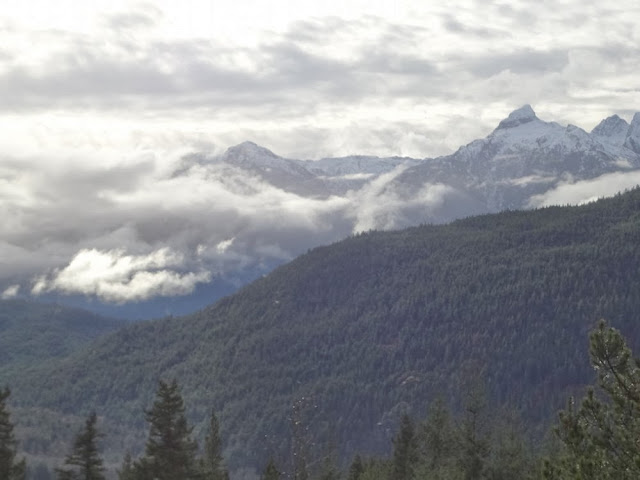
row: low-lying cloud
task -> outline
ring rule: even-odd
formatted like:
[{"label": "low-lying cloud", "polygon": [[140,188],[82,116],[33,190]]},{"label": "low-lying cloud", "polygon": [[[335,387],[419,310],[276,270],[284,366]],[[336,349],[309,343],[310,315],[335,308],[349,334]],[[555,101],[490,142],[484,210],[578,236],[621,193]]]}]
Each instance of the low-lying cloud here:
[{"label": "low-lying cloud", "polygon": [[171,296],[190,294],[198,284],[248,268],[265,268],[293,258],[308,247],[337,240],[352,231],[352,225],[343,218],[350,200],[343,197],[309,198],[279,189],[242,170],[214,162],[184,166],[179,157],[173,160],[173,167],[145,157],[124,167],[119,164],[93,166],[68,162],[63,169],[39,169],[36,162],[14,160],[15,169],[8,165],[1,178],[11,187],[0,192],[3,206],[0,216],[6,227],[0,239],[0,256],[4,267],[0,273],[0,283],[4,298],[17,295],[19,291],[36,295],[52,292],[87,295],[117,303],[144,300],[158,295]]},{"label": "low-lying cloud", "polygon": [[542,194],[533,196],[530,200],[529,207],[542,207],[556,205],[578,205],[591,202],[599,199],[615,195],[616,193],[634,188],[640,184],[640,171],[636,171],[627,172],[619,172],[603,175],[593,179],[574,182],[568,181],[562,182],[553,188]]},{"label": "low-lying cloud", "polygon": [[34,295],[54,291],[71,294],[82,294],[96,297],[108,302],[124,302],[145,300],[154,296],[170,296],[190,294],[198,283],[207,282],[211,280],[211,273],[207,271],[180,273],[170,267],[180,267],[183,262],[183,255],[164,248],[146,255],[128,255],[122,250],[101,251],[94,249],[85,249],[78,252],[66,267],[37,278],[32,289]]},{"label": "low-lying cloud", "polygon": [[[287,260],[316,245],[329,243],[356,231],[399,227],[430,220],[447,199],[468,206],[461,193],[436,181],[408,193],[393,182],[397,172],[381,177],[346,176],[337,182],[370,182],[365,188],[328,196],[305,196],[265,182],[261,178],[215,162],[183,162],[185,152],[220,153],[228,146],[251,139],[291,158],[314,158],[358,154],[425,158],[452,152],[459,146],[489,133],[508,110],[529,102],[560,122],[590,126],[612,113],[626,114],[637,102],[636,76],[640,66],[640,36],[636,23],[640,8],[633,0],[591,6],[587,15],[583,2],[572,0],[541,14],[537,4],[402,2],[363,2],[252,2],[251,7],[232,4],[213,12],[210,2],[174,3],[88,2],[73,19],[54,5],[34,12],[17,1],[0,11],[0,92],[0,153],[0,291],[4,299],[31,292],[79,293],[119,302],[186,293],[219,275]],[[531,200],[531,206],[580,202],[631,186],[637,179],[622,174],[590,182],[565,183]],[[529,177],[517,180],[522,187],[545,180]]]}]

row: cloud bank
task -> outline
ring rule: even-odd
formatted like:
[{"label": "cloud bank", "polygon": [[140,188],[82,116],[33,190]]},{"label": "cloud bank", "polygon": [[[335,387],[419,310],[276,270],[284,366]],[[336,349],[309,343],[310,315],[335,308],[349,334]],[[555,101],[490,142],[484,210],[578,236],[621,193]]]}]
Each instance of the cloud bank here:
[{"label": "cloud bank", "polygon": [[[0,11],[0,222],[0,288],[5,299],[30,291],[80,293],[116,302],[187,293],[212,278],[252,266],[265,269],[319,244],[328,243],[358,230],[401,227],[417,218],[424,220],[456,191],[442,184],[428,184],[412,199],[391,186],[395,173],[375,180],[363,190],[321,198],[304,197],[221,165],[183,162],[189,152],[220,153],[230,146],[250,139],[287,157],[312,159],[352,154],[425,158],[448,153],[475,138],[485,137],[511,109],[530,102],[541,116],[590,128],[607,115],[628,116],[640,103],[637,74],[640,69],[640,5],[634,1],[587,4],[573,0],[544,7],[532,2],[490,3],[465,0],[446,2],[283,1],[212,2],[195,0],[186,4],[165,0],[149,3],[98,0],[74,4],[73,16],[53,2],[11,2]],[[532,201],[532,206],[581,201],[629,185],[628,177],[612,176],[589,183],[564,184]]]},{"label": "cloud bank", "polygon": [[86,295],[94,295],[102,300],[110,302],[121,302],[145,300],[153,296],[173,296],[191,293],[197,283],[211,281],[211,272],[202,271],[197,273],[190,272],[181,274],[166,267],[178,267],[182,262],[182,256],[164,248],[146,255],[127,255],[121,250],[100,251],[95,249],[79,251],[65,268],[54,271],[51,275],[38,277],[31,291],[36,295],[49,291],[59,291],[65,293],[78,293]]}]

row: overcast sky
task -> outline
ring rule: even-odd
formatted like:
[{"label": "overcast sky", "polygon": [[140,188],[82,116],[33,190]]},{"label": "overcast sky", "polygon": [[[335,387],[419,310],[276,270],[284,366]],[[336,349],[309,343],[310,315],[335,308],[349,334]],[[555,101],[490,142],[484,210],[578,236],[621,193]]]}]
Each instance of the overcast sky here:
[{"label": "overcast sky", "polygon": [[611,2],[577,0],[525,1],[273,0],[203,0],[138,2],[106,0],[4,0],[0,15],[0,115],[3,152],[17,155],[94,152],[99,149],[108,157],[125,158],[141,152],[205,146],[220,149],[250,139],[286,157],[311,158],[359,153],[424,157],[448,153],[475,138],[485,136],[510,111],[529,102],[541,118],[592,128],[600,119],[615,113],[628,119],[638,103],[638,72],[640,68],[640,4],[634,0]]},{"label": "overcast sky", "polygon": [[[263,239],[257,225],[282,227],[291,237],[330,238],[326,213],[347,208],[345,198],[316,204],[264,188],[249,201],[236,199],[226,185],[212,184],[205,173],[195,172],[184,185],[165,176],[185,152],[217,153],[249,139],[285,157],[310,159],[351,154],[398,155],[422,158],[445,154],[474,139],[486,136],[512,110],[528,102],[542,119],[574,124],[589,130],[608,115],[617,114],[628,120],[639,109],[640,35],[640,3],[634,0],[612,2],[576,0],[537,1],[249,0],[198,0],[141,2],[105,0],[4,0],[0,12],[0,229],[0,290],[6,298],[19,292],[66,288],[115,300],[187,292],[198,282],[209,281],[214,254],[232,254],[242,264],[239,241],[229,229],[217,228],[202,216],[216,205],[219,218]],[[291,255],[276,241],[259,246],[284,259]]]}]

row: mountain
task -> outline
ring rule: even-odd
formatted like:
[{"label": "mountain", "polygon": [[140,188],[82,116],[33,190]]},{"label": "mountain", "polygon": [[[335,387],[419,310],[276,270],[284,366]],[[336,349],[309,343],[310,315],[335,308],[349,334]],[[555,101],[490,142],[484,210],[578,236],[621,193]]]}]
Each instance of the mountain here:
[{"label": "mountain", "polygon": [[[357,232],[374,229],[389,230],[427,223],[445,223],[458,218],[510,209],[525,209],[554,204],[575,204],[612,194],[640,183],[640,113],[630,123],[615,115],[604,120],[590,132],[573,125],[566,126],[540,119],[528,104],[507,115],[488,136],[461,147],[453,154],[435,158],[416,159],[396,157],[353,156],[312,161],[283,158],[265,148],[249,142],[232,147],[220,155],[192,154],[174,175],[204,175],[211,184],[218,184],[243,208],[233,214],[224,209],[218,216],[214,205],[210,221],[217,224],[216,238],[231,239],[231,246],[214,255],[214,264],[204,267],[215,272],[217,281],[238,286],[242,283],[229,278],[253,279],[267,272],[274,266],[294,258],[308,249],[335,241]],[[211,288],[213,296],[200,295],[187,305],[203,306],[219,297]],[[186,311],[164,307],[165,312],[180,313]],[[212,252],[217,246],[205,244]]]},{"label": "mountain", "polygon": [[99,316],[87,311],[54,304],[47,304],[17,300],[0,300],[0,377],[7,375],[22,375],[25,369],[36,367],[52,360],[65,357],[86,346],[92,341],[125,325],[124,321]]},{"label": "mountain", "polygon": [[[281,157],[269,150],[252,142],[248,141],[229,148],[221,155],[211,157],[200,154],[193,154],[186,158],[176,174],[183,174],[193,165],[209,167],[223,167],[215,173],[232,177],[239,173],[245,178],[253,178],[278,189],[304,197],[326,198],[332,195],[343,195],[352,190],[357,190],[372,180],[399,167],[417,165],[421,160],[399,157],[381,158],[373,156],[352,156],[337,158],[325,158],[318,160],[300,160]],[[250,181],[245,186],[251,190]]]},{"label": "mountain", "polygon": [[[101,313],[135,319],[182,314],[201,308],[314,247],[328,244],[361,231],[397,229],[427,223],[444,223],[471,215],[559,204],[575,204],[610,195],[640,183],[640,113],[629,122],[615,115],[605,119],[590,132],[573,125],[566,126],[540,119],[528,104],[504,118],[486,138],[475,140],[447,156],[419,159],[392,157],[354,156],[313,160],[288,159],[250,141],[236,145],[217,155],[197,151],[165,166],[140,183],[140,190],[127,194],[101,193],[110,203],[99,214],[91,235],[83,231],[83,222],[74,222],[74,235],[59,232],[59,225],[51,226],[56,238],[83,238],[81,244],[70,243],[41,272],[36,265],[23,272],[24,265],[9,265],[5,279],[0,271],[0,296],[41,294],[45,299],[69,303]],[[111,267],[100,270],[91,267],[90,259],[105,261]],[[86,272],[92,280],[91,286],[72,281]],[[151,260],[164,251],[162,266]],[[142,290],[133,295],[132,281]],[[42,258],[51,258],[51,251],[41,253]]]},{"label": "mountain", "polygon": [[530,428],[541,432],[570,395],[577,392],[592,379],[587,352],[587,332],[603,317],[622,330],[635,349],[640,341],[637,319],[640,303],[640,189],[578,207],[552,207],[531,211],[512,211],[469,218],[446,225],[426,225],[398,231],[363,233],[309,252],[219,302],[189,316],[135,323],[93,343],[90,348],[18,375],[1,375],[0,382],[12,385],[16,404],[24,415],[44,409],[66,415],[98,411],[110,433],[109,455],[122,457],[125,448],[137,452],[144,434],[143,410],[150,405],[158,378],[178,378],[197,434],[212,407],[219,413],[229,466],[261,468],[270,456],[288,460],[292,405],[301,403],[308,434],[318,450],[332,441],[339,446],[341,456],[387,450],[399,416],[407,410],[420,417],[433,397],[443,395],[456,409],[467,384],[483,377],[494,402],[518,409]]},{"label": "mountain", "polygon": [[[304,196],[347,195],[349,191],[355,198],[383,175],[397,172],[381,182],[384,187],[366,200],[383,202],[391,198],[396,199],[392,215],[399,220],[391,223],[383,220],[371,228],[399,228],[426,222],[444,222],[474,214],[535,207],[543,195],[563,184],[595,179],[609,174],[640,169],[640,113],[636,114],[630,124],[616,115],[605,119],[589,133],[574,125],[565,126],[539,119],[530,105],[525,105],[508,115],[489,136],[461,147],[453,154],[432,159],[388,158],[357,156],[306,161],[285,159],[264,148],[249,142],[231,148],[214,161],[229,164],[259,176],[264,181],[274,186]],[[434,203],[421,199],[420,194],[440,185],[442,201]],[[441,206],[446,198],[450,205]],[[414,209],[413,215],[405,213]]]},{"label": "mountain", "polygon": [[538,206],[548,193],[563,185],[597,179],[616,172],[626,172],[640,168],[640,155],[629,146],[635,143],[638,133],[635,125],[640,119],[638,114],[630,125],[616,116],[605,119],[590,134],[575,125],[562,126],[554,122],[546,122],[539,119],[528,104],[511,113],[486,139],[477,140],[459,149],[454,154],[427,161],[408,169],[394,181],[394,188],[403,192],[403,198],[410,198],[427,184],[442,184],[451,188],[451,194],[465,195],[480,212],[495,212],[507,209],[520,209]]}]

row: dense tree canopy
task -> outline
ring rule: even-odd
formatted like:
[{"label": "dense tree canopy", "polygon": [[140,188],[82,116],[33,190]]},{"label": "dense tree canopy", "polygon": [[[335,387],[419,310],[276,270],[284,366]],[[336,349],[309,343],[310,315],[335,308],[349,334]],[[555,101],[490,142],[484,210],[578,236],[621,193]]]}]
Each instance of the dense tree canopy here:
[{"label": "dense tree canopy", "polygon": [[57,469],[57,476],[58,480],[105,480],[103,461],[99,453],[97,442],[101,436],[97,429],[97,416],[95,412],[90,414],[85,423],[83,430],[76,436],[71,453],[67,455],[63,467]]},{"label": "dense tree canopy", "polygon": [[23,480],[25,476],[26,465],[24,460],[18,460],[16,455],[17,447],[17,443],[13,431],[14,427],[11,420],[8,408],[7,401],[10,395],[10,390],[6,387],[0,390],[0,479],[13,480]]},{"label": "dense tree canopy", "polygon": [[640,478],[640,362],[632,357],[631,351],[619,331],[602,322],[590,337],[590,351],[592,364],[598,375],[597,389],[590,389],[579,406],[571,399],[567,410],[561,414],[557,432],[565,448],[564,454],[548,463],[545,477],[550,480],[630,480]]},{"label": "dense tree canopy", "polygon": [[192,428],[188,424],[185,414],[185,407],[176,379],[169,383],[160,380],[158,386],[155,403],[146,413],[145,417],[149,425],[149,435],[145,450],[145,455],[136,464],[135,468],[137,480],[199,480],[199,472],[196,461],[197,444],[191,437]]}]

